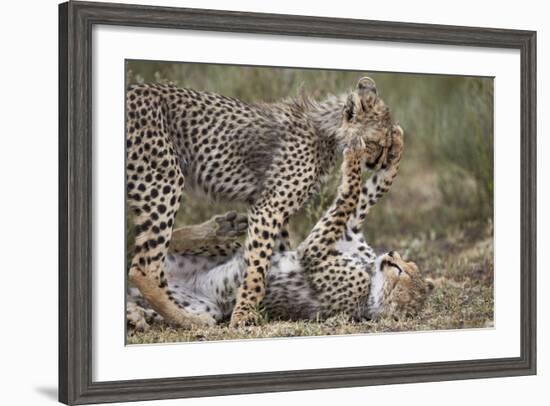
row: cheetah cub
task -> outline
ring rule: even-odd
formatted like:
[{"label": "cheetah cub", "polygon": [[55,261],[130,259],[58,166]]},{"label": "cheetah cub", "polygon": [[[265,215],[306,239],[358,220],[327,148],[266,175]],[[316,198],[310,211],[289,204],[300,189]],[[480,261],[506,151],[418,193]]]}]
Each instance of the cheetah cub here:
[{"label": "cheetah cub", "polygon": [[[231,321],[232,326],[255,323],[254,309],[265,297],[265,280],[272,262],[276,241],[283,244],[288,236],[286,228],[289,218],[317,191],[321,181],[334,165],[337,157],[345,147],[358,140],[365,141],[368,167],[377,168],[386,160],[391,122],[389,109],[380,97],[372,79],[363,77],[349,94],[317,101],[304,97],[268,104],[253,104],[212,93],[159,84],[140,84],[130,86],[127,91],[127,158],[126,163],[128,203],[133,211],[136,225],[135,247],[129,270],[129,278],[152,308],[171,324],[184,327],[212,324],[212,319],[194,311],[173,296],[174,287],[167,276],[165,266],[175,217],[179,207],[184,184],[216,198],[231,201],[238,200],[249,203],[247,238],[244,247],[243,259],[246,269],[241,279]],[[196,232],[187,232],[188,237],[196,240],[201,228]]]},{"label": "cheetah cub", "polygon": [[[374,318],[383,315],[397,318],[413,316],[420,311],[433,284],[423,278],[415,263],[405,260],[394,250],[377,256],[364,239],[361,228],[371,207],[389,190],[397,173],[403,147],[403,130],[394,124],[391,134],[392,142],[385,168],[378,169],[361,187],[361,171],[369,153],[362,143],[345,149],[343,153],[342,176],[337,195],[333,203],[296,251],[286,250],[284,243],[273,256],[272,265],[267,274],[266,295],[264,299],[265,310],[271,318],[291,320],[305,319],[317,320],[343,313],[356,320]],[[229,318],[236,303],[238,288],[245,277],[246,265],[243,252],[229,243],[225,245],[226,255],[214,255],[206,242],[204,247],[193,246],[186,252],[184,245],[179,245],[180,252],[170,254],[165,261],[167,277],[174,288],[169,294],[191,314],[211,318],[211,322],[223,322]],[[128,322],[131,329],[147,329],[149,324],[163,319],[148,307],[135,289],[129,295]],[[229,214],[230,219],[236,219],[235,214]]]}]

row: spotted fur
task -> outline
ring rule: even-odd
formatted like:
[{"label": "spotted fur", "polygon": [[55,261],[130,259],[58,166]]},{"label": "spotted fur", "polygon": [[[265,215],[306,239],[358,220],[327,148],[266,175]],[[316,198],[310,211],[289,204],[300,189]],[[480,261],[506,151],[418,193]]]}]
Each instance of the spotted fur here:
[{"label": "spotted fur", "polygon": [[[395,125],[392,134],[392,144],[388,154],[387,165],[374,173],[361,188],[361,168],[367,155],[364,146],[345,149],[342,170],[342,179],[334,202],[296,251],[280,250],[273,254],[271,267],[267,274],[266,293],[264,300],[264,307],[271,318],[292,320],[303,319],[322,319],[342,312],[355,319],[374,318],[384,314],[399,317],[415,315],[421,308],[430,287],[423,279],[414,263],[405,261],[396,253],[392,251],[377,257],[360,231],[369,210],[390,188],[397,173],[403,145],[402,129]],[[246,273],[246,266],[242,250],[236,250],[225,256],[201,256],[185,252],[168,256],[165,265],[168,279],[174,283],[174,295],[190,313],[212,317],[217,323],[228,319],[236,305],[237,293]],[[137,292],[131,292],[130,302],[138,304],[142,317],[133,313],[128,323],[135,329],[141,329],[148,314],[138,301]]]},{"label": "spotted fur", "polygon": [[169,323],[180,326],[211,325],[216,321],[206,313],[190,311],[185,299],[176,295],[163,267],[171,242],[174,219],[179,207],[184,184],[219,199],[249,202],[247,239],[244,248],[245,270],[234,307],[231,325],[254,323],[254,309],[265,296],[265,277],[270,266],[276,239],[284,245],[285,223],[317,190],[321,180],[333,168],[338,152],[360,138],[367,144],[369,166],[375,167],[384,161],[387,153],[390,122],[389,110],[378,95],[373,80],[364,77],[350,94],[318,102],[304,97],[272,104],[251,104],[217,94],[159,84],[141,84],[129,86],[127,93],[127,181],[128,201],[135,215],[136,229],[135,249],[129,271],[129,277],[149,304]]}]

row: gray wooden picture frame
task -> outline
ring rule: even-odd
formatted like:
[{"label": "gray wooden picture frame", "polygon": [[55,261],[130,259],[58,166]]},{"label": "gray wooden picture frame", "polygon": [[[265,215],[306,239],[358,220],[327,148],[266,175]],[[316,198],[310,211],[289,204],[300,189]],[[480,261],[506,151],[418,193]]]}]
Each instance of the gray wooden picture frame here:
[{"label": "gray wooden picture frame", "polygon": [[[78,404],[254,393],[464,379],[527,375],[536,374],[536,32],[528,31],[357,20],[193,9],[155,7],[102,3],[68,2],[59,5],[59,401],[68,404]],[[521,355],[516,358],[511,358],[340,368],[122,381],[94,382],[92,378],[92,213],[92,28],[95,24],[267,34],[450,45],[519,49],[521,56],[521,331]]]}]

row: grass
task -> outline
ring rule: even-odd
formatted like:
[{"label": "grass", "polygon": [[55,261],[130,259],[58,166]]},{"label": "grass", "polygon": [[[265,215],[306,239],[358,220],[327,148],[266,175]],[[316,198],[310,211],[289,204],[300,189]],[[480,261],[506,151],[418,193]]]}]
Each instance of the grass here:
[{"label": "grass", "polygon": [[[300,88],[314,97],[321,98],[331,93],[341,93],[351,88],[362,75],[373,77],[383,98],[391,108],[393,117],[405,130],[405,150],[399,174],[390,193],[371,212],[365,228],[368,242],[380,252],[393,249],[417,263],[424,274],[436,280],[436,288],[430,298],[423,313],[414,319],[398,321],[382,319],[374,322],[350,323],[339,317],[323,322],[274,322],[263,316],[261,325],[236,330],[221,326],[201,330],[185,331],[159,326],[129,338],[128,343],[141,343],[342,334],[391,331],[449,329],[492,326],[493,316],[493,183],[493,82],[490,78],[316,70],[264,68],[134,61],[127,64],[128,83],[146,81],[169,82],[196,89],[213,91],[252,102],[278,100],[296,95]],[[290,230],[295,244],[303,240],[334,197],[339,175],[335,170],[317,196],[291,219]],[[215,215],[231,210],[246,211],[245,206],[223,202],[205,202],[203,197],[184,194],[175,225],[200,223]],[[129,254],[133,245],[132,220],[129,210],[127,225]]]},{"label": "grass", "polygon": [[339,335],[407,331],[418,331],[465,328],[484,328],[493,326],[493,268],[492,227],[488,223],[484,228],[471,224],[466,227],[449,231],[447,235],[439,238],[426,236],[411,240],[395,238],[386,242],[417,262],[425,275],[431,277],[435,283],[435,287],[428,299],[422,312],[416,317],[404,320],[395,320],[391,318],[382,318],[374,321],[352,322],[341,316],[336,316],[322,322],[308,321],[289,322],[285,321],[272,321],[265,315],[261,318],[258,326],[233,329],[226,325],[188,330],[173,328],[158,324],[153,325],[151,329],[128,337],[128,344],[166,343],[171,342],[210,341],[283,337]]}]

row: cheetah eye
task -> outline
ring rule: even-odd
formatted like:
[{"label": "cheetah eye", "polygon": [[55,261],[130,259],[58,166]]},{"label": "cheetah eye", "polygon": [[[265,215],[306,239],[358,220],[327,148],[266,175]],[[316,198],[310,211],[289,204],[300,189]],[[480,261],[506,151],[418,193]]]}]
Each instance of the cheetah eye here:
[{"label": "cheetah eye", "polygon": [[397,274],[398,277],[401,276],[402,272],[403,272],[399,265],[398,265],[387,260],[385,260],[381,263],[381,267],[382,269],[385,267],[390,267],[395,269],[398,271]]},{"label": "cheetah eye", "polygon": [[397,272],[397,276],[401,276],[402,272],[403,272],[401,268],[397,265],[395,264],[391,264],[392,267],[396,269],[397,269],[398,273]]}]

